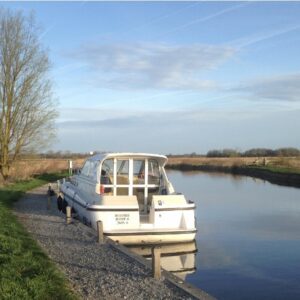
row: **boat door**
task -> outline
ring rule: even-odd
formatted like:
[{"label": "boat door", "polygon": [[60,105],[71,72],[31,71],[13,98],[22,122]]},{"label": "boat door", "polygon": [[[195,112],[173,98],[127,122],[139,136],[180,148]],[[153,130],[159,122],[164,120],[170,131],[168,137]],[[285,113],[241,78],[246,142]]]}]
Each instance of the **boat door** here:
[{"label": "boat door", "polygon": [[101,185],[104,185],[104,192],[114,195],[130,195],[128,196],[136,195],[140,209],[144,214],[148,213],[153,194],[158,194],[160,186],[160,168],[157,160],[150,158],[116,158],[105,160],[102,165],[101,178]]},{"label": "boat door", "polygon": [[158,162],[154,159],[147,158],[145,159],[132,159],[132,194],[137,196],[138,201],[140,209],[144,214],[148,214],[151,203],[153,194],[158,194],[160,186],[160,175],[159,166]]}]

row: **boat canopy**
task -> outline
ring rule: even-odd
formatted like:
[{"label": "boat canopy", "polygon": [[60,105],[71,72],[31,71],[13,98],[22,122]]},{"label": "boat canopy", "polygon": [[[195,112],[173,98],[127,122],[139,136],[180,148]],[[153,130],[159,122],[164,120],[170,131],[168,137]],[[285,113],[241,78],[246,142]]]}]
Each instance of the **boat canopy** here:
[{"label": "boat canopy", "polygon": [[164,167],[168,160],[166,156],[162,155],[145,153],[100,153],[102,154],[97,154],[88,158],[88,160],[93,161],[99,161],[101,162],[107,159],[116,158],[154,158],[158,161],[160,165]]}]

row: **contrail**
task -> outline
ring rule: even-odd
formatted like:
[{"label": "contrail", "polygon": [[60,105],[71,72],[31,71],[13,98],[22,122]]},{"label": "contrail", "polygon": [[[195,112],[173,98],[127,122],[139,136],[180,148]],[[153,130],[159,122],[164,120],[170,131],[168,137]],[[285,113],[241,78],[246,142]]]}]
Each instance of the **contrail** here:
[{"label": "contrail", "polygon": [[290,32],[295,31],[300,29],[300,25],[294,25],[281,29],[274,30],[270,32],[263,34],[257,34],[254,36],[243,38],[233,41],[230,44],[238,49],[241,49],[246,47],[260,42],[266,40],[285,34]]},{"label": "contrail", "polygon": [[47,29],[43,31],[39,37],[40,40],[44,38],[44,36],[50,32],[56,25],[57,24],[53,24],[47,28],[45,28]]},{"label": "contrail", "polygon": [[139,27],[134,27],[131,29],[123,33],[131,32],[130,31],[134,30],[138,30],[152,24],[156,23],[173,15],[180,13],[185,10],[199,5],[199,4],[203,4],[201,2],[197,2],[190,5],[188,5],[180,9],[173,11],[169,13],[153,19],[153,20],[150,21],[140,25]]},{"label": "contrail", "polygon": [[251,2],[247,2],[237,5],[235,5],[217,12],[208,16],[199,18],[182,25],[174,28],[173,29],[162,34],[156,37],[161,37],[177,31],[186,28],[195,24],[207,21],[217,17],[223,15],[227,13],[252,4]]},{"label": "contrail", "polygon": [[[124,35],[133,31],[137,31],[152,24],[156,23],[173,15],[179,14],[180,13],[185,10],[199,5],[203,3],[200,2],[197,2],[190,5],[188,5],[180,9],[172,11],[170,13],[160,16],[149,21],[131,28],[130,28],[127,30],[119,33],[119,35]],[[115,32],[111,32],[109,33],[105,35],[107,36],[102,36],[102,38],[109,39],[113,39],[109,36]]]}]

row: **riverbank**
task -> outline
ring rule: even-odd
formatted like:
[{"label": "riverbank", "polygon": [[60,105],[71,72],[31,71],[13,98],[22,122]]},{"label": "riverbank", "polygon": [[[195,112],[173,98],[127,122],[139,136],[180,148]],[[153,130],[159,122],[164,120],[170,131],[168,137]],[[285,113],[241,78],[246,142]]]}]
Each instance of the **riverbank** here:
[{"label": "riverbank", "polygon": [[235,158],[214,158],[198,157],[194,158],[188,157],[170,157],[166,168],[184,171],[191,171],[195,170],[209,172],[222,172],[237,175],[241,175],[253,177],[265,180],[275,184],[286,186],[300,187],[300,158],[296,157],[279,157],[266,158],[262,157],[258,158],[244,158],[239,157]]},{"label": "riverbank", "polygon": [[56,175],[42,175],[29,181],[24,181],[2,187],[0,190],[0,218],[1,222],[0,231],[0,299],[78,299],[76,295],[71,289],[66,279],[45,254],[20,223],[12,212],[13,203],[23,196],[25,192],[31,189],[44,184],[50,180],[53,180],[64,177],[58,174]]},{"label": "riverbank", "polygon": [[57,210],[55,196],[51,201],[51,210],[46,210],[47,199],[46,194],[47,186],[30,191],[24,198],[17,202],[15,208],[18,218],[52,260],[61,270],[70,281],[74,290],[84,299],[212,299],[209,295],[197,289],[194,290],[185,283],[176,283],[168,273],[164,271],[162,280],[155,280],[151,275],[151,269],[146,260],[128,251],[125,247],[109,242],[101,245],[96,242],[97,238],[96,232],[92,229],[75,220],[70,225],[66,225],[65,216]]}]

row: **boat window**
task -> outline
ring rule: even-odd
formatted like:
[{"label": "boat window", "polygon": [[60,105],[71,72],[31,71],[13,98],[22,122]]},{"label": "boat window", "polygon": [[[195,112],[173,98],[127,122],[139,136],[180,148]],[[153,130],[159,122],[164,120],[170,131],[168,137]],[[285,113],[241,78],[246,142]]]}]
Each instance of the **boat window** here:
[{"label": "boat window", "polygon": [[117,160],[117,184],[129,184],[129,160]]},{"label": "boat window", "polygon": [[113,159],[108,159],[103,162],[101,172],[101,184],[113,184],[113,180],[114,176],[113,175],[114,167],[114,163]]},{"label": "boat window", "polygon": [[104,192],[105,194],[109,193],[116,196],[134,195],[136,196],[141,209],[145,211],[151,203],[152,195],[157,195],[160,191],[161,172],[159,164],[156,159],[146,158],[138,158],[134,159],[130,158],[115,158],[111,159],[107,159],[102,163],[100,184],[104,186]]},{"label": "boat window", "polygon": [[148,183],[150,184],[159,185],[160,183],[160,175],[158,162],[155,160],[150,159],[148,162]]},{"label": "boat window", "polygon": [[145,160],[133,160],[133,184],[144,184],[145,182]]},{"label": "boat window", "polygon": [[117,187],[116,192],[118,193],[115,193],[119,196],[128,196],[128,187]]},{"label": "boat window", "polygon": [[86,161],[81,171],[81,174],[87,176],[89,176],[90,162],[91,161]]},{"label": "boat window", "polygon": [[98,161],[90,161],[89,174],[88,176],[95,181],[97,181],[97,175],[98,165]]}]

